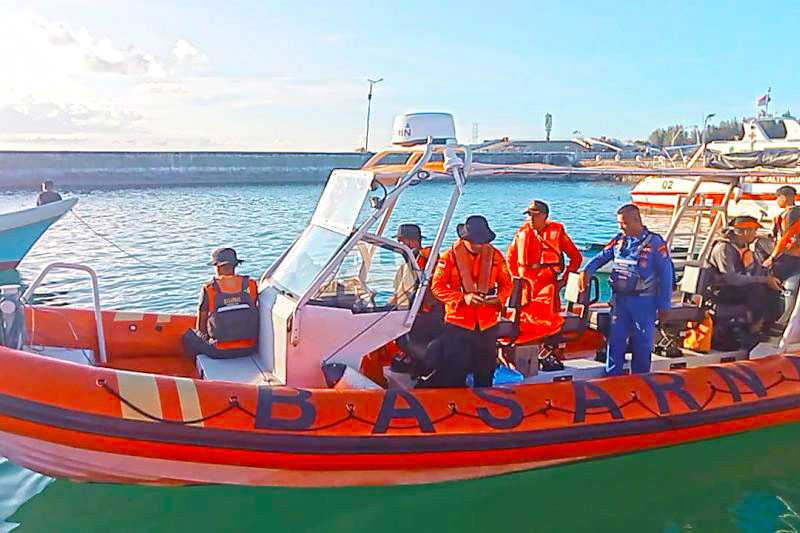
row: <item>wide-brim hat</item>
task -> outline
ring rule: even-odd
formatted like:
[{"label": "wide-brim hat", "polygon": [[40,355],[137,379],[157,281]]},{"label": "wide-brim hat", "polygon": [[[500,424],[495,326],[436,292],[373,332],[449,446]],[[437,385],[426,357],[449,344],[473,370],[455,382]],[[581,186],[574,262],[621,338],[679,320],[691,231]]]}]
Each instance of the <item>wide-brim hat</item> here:
[{"label": "wide-brim hat", "polygon": [[212,252],[210,265],[214,266],[229,265],[237,265],[243,263],[243,260],[238,259],[236,252],[233,248],[226,247],[224,248],[218,248]]},{"label": "wide-brim hat", "polygon": [[496,238],[496,234],[491,230],[485,217],[478,215],[472,215],[466,219],[463,232],[461,238],[475,244],[486,244],[491,242]]}]

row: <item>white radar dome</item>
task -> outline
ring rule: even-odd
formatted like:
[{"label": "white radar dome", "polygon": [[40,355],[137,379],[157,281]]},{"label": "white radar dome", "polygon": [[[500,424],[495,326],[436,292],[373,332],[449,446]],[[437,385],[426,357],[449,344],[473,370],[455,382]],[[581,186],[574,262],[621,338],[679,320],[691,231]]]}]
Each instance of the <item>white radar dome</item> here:
[{"label": "white radar dome", "polygon": [[428,137],[432,137],[437,144],[444,144],[450,142],[456,142],[455,126],[453,116],[448,113],[411,113],[395,116],[392,138],[392,144],[404,146],[412,146],[425,143]]}]

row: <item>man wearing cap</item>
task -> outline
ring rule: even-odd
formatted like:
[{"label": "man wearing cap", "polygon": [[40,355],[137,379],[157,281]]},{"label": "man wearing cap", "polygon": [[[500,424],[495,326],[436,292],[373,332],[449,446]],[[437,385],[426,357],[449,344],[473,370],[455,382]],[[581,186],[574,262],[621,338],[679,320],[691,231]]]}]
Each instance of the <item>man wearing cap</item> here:
[{"label": "man wearing cap", "polygon": [[[416,224],[401,224],[398,228],[395,238],[401,243],[408,247],[412,252],[420,269],[424,270],[430,257],[431,247],[422,247],[422,241],[423,237],[420,227]],[[395,296],[394,303],[401,305],[410,306],[410,298],[415,287],[415,278],[409,270],[407,266],[403,264],[396,274],[394,283],[395,291]]]},{"label": "man wearing cap", "polygon": [[800,273],[800,238],[796,235],[800,229],[800,207],[795,205],[796,191],[792,186],[782,186],[776,190],[776,203],[783,211],[774,219],[772,235],[776,242],[772,252],[764,262],[764,267],[771,268],[776,277],[783,281]]},{"label": "man wearing cap", "polygon": [[748,309],[750,316],[751,332],[756,333],[766,324],[768,325],[777,318],[779,311],[779,292],[782,288],[781,282],[777,277],[765,273],[763,268],[756,262],[750,246],[757,238],[757,230],[763,228],[756,218],[749,216],[737,216],[730,221],[721,238],[714,242],[709,257],[708,262],[715,274],[712,300],[719,305],[743,305]]},{"label": "man wearing cap", "polygon": [[41,191],[37,198],[37,206],[40,206],[59,201],[63,200],[62,199],[61,195],[54,190],[54,186],[53,181],[47,180],[41,183]]},{"label": "man wearing cap", "polygon": [[[422,303],[410,331],[398,340],[398,344],[406,355],[395,364],[395,368],[402,368],[410,371],[418,368],[422,370],[421,361],[416,361],[414,357],[415,347],[422,349],[442,332],[444,325],[443,317],[444,313],[443,306],[432,294],[430,286],[428,286],[424,295]],[[401,224],[395,236],[397,240],[411,249],[420,270],[424,270],[430,258],[431,247],[422,245],[423,236],[420,227],[415,224]],[[411,306],[415,293],[417,277],[413,273],[408,265],[403,263],[396,273],[394,282],[395,294],[392,302],[399,306],[407,308]]]},{"label": "man wearing cap", "polygon": [[440,339],[444,350],[428,386],[449,387],[465,386],[467,373],[473,372],[475,387],[486,387],[491,386],[497,361],[496,336],[495,330],[504,304],[512,292],[512,280],[502,252],[490,244],[496,237],[483,216],[474,215],[468,217],[456,243],[439,257],[432,281],[432,292],[435,297],[445,304],[445,330]]},{"label": "man wearing cap", "polygon": [[212,281],[202,287],[197,316],[196,329],[187,331],[183,338],[184,347],[191,357],[202,353],[213,358],[232,358],[250,355],[255,351],[258,338],[259,320],[257,303],[258,299],[258,290],[256,282],[247,276],[242,276],[235,273],[236,266],[242,263],[233,248],[218,248],[212,254],[211,265],[215,266],[216,276]]},{"label": "man wearing cap", "polygon": [[597,270],[608,262],[613,261],[612,273],[610,279],[613,294],[611,302],[611,323],[607,340],[606,374],[611,375],[620,375],[624,373],[625,356],[629,340],[632,350],[631,372],[636,373],[649,373],[659,311],[670,309],[673,286],[673,267],[666,244],[661,236],[648,230],[644,224],[638,207],[628,203],[617,211],[618,223],[622,231],[609,242],[602,251],[589,262],[580,277],[581,290],[587,290],[591,278]]},{"label": "man wearing cap", "polygon": [[[561,223],[549,220],[549,206],[541,200],[533,200],[525,212],[530,218],[519,228],[509,248],[507,256],[511,276],[524,278],[527,282],[523,297],[523,305],[521,309],[519,342],[553,333],[552,323],[558,328],[561,322],[557,320],[561,310],[560,290],[565,284],[569,273],[578,271],[583,260],[582,254],[567,233]],[[565,265],[564,255],[569,258],[569,263]]]}]

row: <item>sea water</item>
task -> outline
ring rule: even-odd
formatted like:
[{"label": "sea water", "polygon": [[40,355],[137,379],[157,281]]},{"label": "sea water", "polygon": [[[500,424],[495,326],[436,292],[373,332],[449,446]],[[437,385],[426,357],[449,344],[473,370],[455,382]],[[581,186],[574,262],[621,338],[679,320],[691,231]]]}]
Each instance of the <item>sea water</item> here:
[{"label": "sea water", "polygon": [[[298,489],[209,486],[177,488],[83,484],[47,478],[4,461],[0,465],[0,528],[26,531],[251,531],[274,532],[317,531],[663,531],[798,531],[800,527],[800,455],[796,452],[800,428],[787,426],[671,448],[487,479],[427,486],[331,489]],[[99,275],[103,308],[189,313],[195,309],[200,285],[210,278],[209,251],[220,246],[234,246],[244,261],[240,271],[257,277],[295,239],[307,222],[322,189],[322,184],[248,185],[116,188],[112,187],[66,190],[62,194],[81,198],[75,211],[83,222],[69,213],[43,237],[18,269],[22,283],[29,283],[46,264],[58,260],[91,265]],[[596,182],[516,180],[512,181],[477,181],[468,185],[455,218],[462,221],[468,214],[484,214],[497,234],[496,246],[506,249],[532,197],[549,202],[553,219],[561,221],[579,245],[607,242],[616,232],[615,209],[629,200],[629,185]],[[433,235],[452,188],[442,182],[418,185],[401,199],[393,222],[418,222],[427,236]],[[59,271],[39,290],[39,299],[53,305],[90,305],[92,295],[84,275]],[[0,192],[0,213],[33,205],[34,191]],[[663,231],[665,217],[649,217],[648,224]]]}]

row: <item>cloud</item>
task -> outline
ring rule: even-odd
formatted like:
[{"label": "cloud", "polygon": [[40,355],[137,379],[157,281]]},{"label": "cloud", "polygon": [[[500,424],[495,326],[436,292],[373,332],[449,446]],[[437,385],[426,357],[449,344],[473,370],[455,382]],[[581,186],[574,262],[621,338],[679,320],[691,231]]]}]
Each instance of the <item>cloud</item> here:
[{"label": "cloud", "polygon": [[176,43],[172,51],[173,55],[179,64],[204,64],[208,62],[208,58],[206,54],[201,51],[189,42],[183,39],[179,39]]},{"label": "cloud", "polygon": [[55,22],[40,18],[35,18],[34,25],[52,47],[70,49],[81,56],[83,67],[90,72],[163,79],[169,76],[176,65],[200,65],[208,62],[207,55],[187,40],[179,39],[172,48],[172,57],[160,58],[155,54],[143,51],[134,46],[120,47],[108,38],[97,38],[84,28],[77,30],[62,22]]},{"label": "cloud", "polygon": [[105,108],[93,108],[83,105],[63,105],[51,102],[40,102],[29,100],[28,102],[12,105],[0,106],[0,123],[5,131],[17,134],[32,135],[46,135],[59,134],[113,132],[131,130],[143,117],[136,112]]}]

